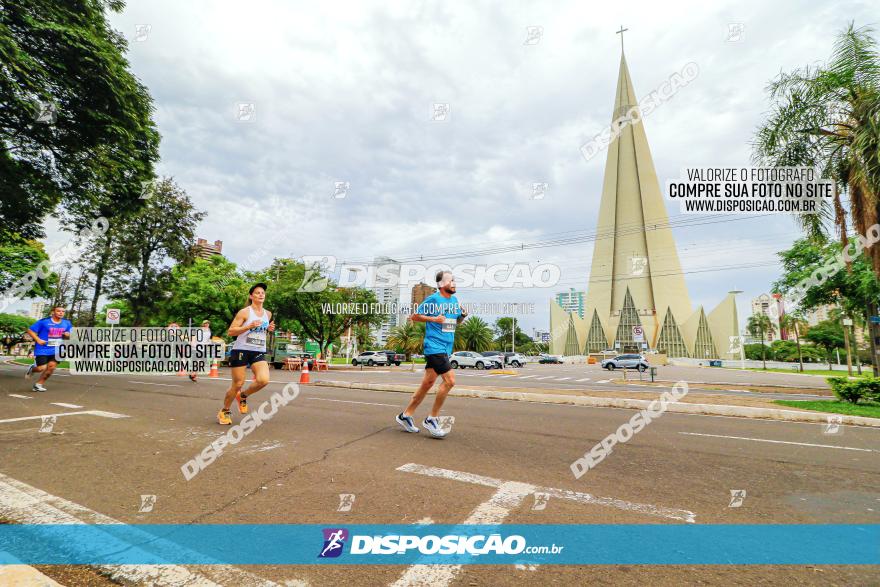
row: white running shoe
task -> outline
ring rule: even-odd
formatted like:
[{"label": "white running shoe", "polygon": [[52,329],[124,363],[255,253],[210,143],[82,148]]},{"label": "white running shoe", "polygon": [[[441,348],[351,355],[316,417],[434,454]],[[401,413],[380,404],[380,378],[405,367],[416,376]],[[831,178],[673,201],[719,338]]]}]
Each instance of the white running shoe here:
[{"label": "white running shoe", "polygon": [[25,379],[28,380],[31,378],[33,371],[37,364],[33,363],[29,365],[27,370],[25,374]]},{"label": "white running shoe", "polygon": [[423,424],[428,431],[432,437],[438,438],[442,438],[446,436],[447,432],[443,430],[438,419],[434,417],[428,416],[423,422]]},{"label": "white running shoe", "polygon": [[403,413],[399,413],[395,419],[400,426],[406,431],[412,433],[418,433],[419,430],[414,424],[412,417],[404,415]]},{"label": "white running shoe", "polygon": [[47,388],[38,383],[35,383],[32,388],[32,391],[37,392],[46,392]]}]

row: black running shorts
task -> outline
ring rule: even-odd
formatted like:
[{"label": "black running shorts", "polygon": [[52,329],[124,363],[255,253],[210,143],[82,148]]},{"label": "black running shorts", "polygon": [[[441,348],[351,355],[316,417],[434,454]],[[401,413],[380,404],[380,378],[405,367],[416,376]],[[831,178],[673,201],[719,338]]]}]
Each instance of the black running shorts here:
[{"label": "black running shorts", "polygon": [[451,366],[448,355],[444,353],[438,354],[430,354],[425,356],[426,364],[426,369],[433,369],[439,376],[451,370]]},{"label": "black running shorts", "polygon": [[45,365],[50,362],[58,363],[58,358],[54,355],[36,355],[34,358],[36,365],[39,366]]},{"label": "black running shorts", "polygon": [[230,357],[230,367],[247,367],[258,362],[265,362],[266,360],[264,352],[249,350],[242,350],[232,349]]}]

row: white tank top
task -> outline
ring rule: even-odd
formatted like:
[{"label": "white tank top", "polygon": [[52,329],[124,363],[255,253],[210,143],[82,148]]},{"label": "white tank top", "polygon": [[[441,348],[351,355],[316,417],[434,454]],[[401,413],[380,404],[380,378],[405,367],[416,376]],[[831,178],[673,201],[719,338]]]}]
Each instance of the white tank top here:
[{"label": "white tank top", "polygon": [[256,314],[251,306],[248,306],[248,317],[245,322],[245,325],[262,318],[262,324],[256,328],[243,332],[237,336],[232,348],[235,350],[245,350],[261,352],[266,352],[266,339],[268,331],[269,323],[267,312],[264,307],[262,316]]}]

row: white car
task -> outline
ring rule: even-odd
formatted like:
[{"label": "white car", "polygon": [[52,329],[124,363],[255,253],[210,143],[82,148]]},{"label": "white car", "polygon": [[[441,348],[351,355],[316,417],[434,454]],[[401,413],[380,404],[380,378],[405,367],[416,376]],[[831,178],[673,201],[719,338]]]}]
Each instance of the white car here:
[{"label": "white car", "polygon": [[387,355],[383,352],[379,351],[364,351],[352,359],[351,363],[355,366],[364,364],[369,366],[378,365],[387,365],[388,359]]},{"label": "white car", "polygon": [[478,369],[495,368],[501,368],[501,363],[497,358],[491,357],[485,357],[479,353],[467,351],[460,351],[452,354],[450,358],[450,363],[453,369],[469,367]]}]

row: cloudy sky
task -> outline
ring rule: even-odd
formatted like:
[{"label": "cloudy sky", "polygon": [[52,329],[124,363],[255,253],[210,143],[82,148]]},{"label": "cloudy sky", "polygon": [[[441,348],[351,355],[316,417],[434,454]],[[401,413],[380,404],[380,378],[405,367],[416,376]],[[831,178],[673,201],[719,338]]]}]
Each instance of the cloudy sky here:
[{"label": "cloudy sky", "polygon": [[[367,262],[380,255],[409,259],[456,252],[462,255],[448,263],[554,263],[563,270],[556,288],[460,290],[459,298],[476,301],[536,303],[535,314],[521,317],[526,331],[548,328],[548,299],[565,288],[586,289],[592,253],[591,242],[498,254],[473,254],[499,244],[532,243],[563,237],[586,237],[595,231],[605,155],[585,161],[578,148],[610,121],[620,54],[619,27],[624,24],[627,59],[637,95],[645,96],[690,61],[699,64],[700,75],[645,119],[645,126],[661,186],[683,167],[749,165],[751,136],[767,108],[765,86],[778,72],[821,61],[829,56],[834,34],[852,20],[858,25],[874,23],[879,15],[866,2],[736,2],[619,3],[547,2],[217,2],[132,1],[110,21],[129,39],[131,68],[152,93],[162,140],[159,174],[172,176],[208,214],[197,232],[210,241],[220,239],[230,260],[264,266],[275,256],[325,255],[352,262]],[[767,290],[778,273],[775,254],[799,235],[791,217],[728,217],[730,221],[674,230],[693,303],[713,308],[731,287],[746,290],[740,301],[741,316],[748,315],[748,299]],[[434,103],[450,105],[446,121],[431,120]],[[239,104],[254,104],[250,121],[239,120]],[[548,183],[544,199],[531,198],[535,182]],[[337,181],[351,184],[344,198],[333,197]],[[542,27],[538,41],[526,43],[529,27]],[[742,23],[741,35],[729,39],[732,23]],[[748,263],[762,265],[751,269],[722,269]],[[674,222],[678,206],[666,203]]]}]

